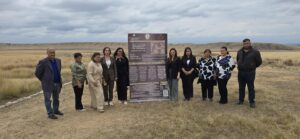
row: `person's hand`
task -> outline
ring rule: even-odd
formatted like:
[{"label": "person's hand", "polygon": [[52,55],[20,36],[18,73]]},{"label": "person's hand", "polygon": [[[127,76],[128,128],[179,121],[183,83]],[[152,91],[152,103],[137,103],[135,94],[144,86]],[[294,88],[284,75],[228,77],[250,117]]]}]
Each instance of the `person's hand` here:
[{"label": "person's hand", "polygon": [[82,88],[82,83],[80,82],[76,85],[78,85],[78,88]]},{"label": "person's hand", "polygon": [[94,85],[94,86],[98,87],[99,85],[99,83],[97,81],[93,83]]},{"label": "person's hand", "polygon": [[78,79],[77,84],[78,88],[82,88],[82,84]]},{"label": "person's hand", "polygon": [[102,85],[104,86],[108,85],[107,84],[105,80],[102,80]]},{"label": "person's hand", "polygon": [[217,80],[217,77],[214,73],[213,78],[215,80]]},{"label": "person's hand", "polygon": [[177,78],[178,81],[180,79],[180,75],[178,75]]},{"label": "person's hand", "polygon": [[184,74],[189,75],[191,74],[191,71],[185,71],[187,72]]},{"label": "person's hand", "polygon": [[188,75],[188,72],[185,70],[183,70],[184,74],[187,75]]}]

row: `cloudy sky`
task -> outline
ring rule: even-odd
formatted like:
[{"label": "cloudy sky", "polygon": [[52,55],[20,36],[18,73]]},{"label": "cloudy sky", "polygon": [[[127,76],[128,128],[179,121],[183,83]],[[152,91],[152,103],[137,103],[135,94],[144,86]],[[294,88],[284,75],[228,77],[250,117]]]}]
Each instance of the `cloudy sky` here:
[{"label": "cloudy sky", "polygon": [[253,0],[249,1],[233,0],[149,0],[145,1],[141,0],[0,0],[0,43],[38,43],[61,42],[108,42],[112,41],[127,42],[127,33],[133,32],[168,33],[169,42],[174,43],[202,43],[232,41],[238,42],[244,38],[248,37],[257,42],[296,43],[300,43],[300,0]]}]

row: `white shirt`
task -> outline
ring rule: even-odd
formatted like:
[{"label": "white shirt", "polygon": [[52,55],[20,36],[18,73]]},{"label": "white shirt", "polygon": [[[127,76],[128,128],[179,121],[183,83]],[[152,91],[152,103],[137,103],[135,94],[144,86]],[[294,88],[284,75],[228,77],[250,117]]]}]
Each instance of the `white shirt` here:
[{"label": "white shirt", "polygon": [[108,60],[106,60],[107,67],[109,70],[109,68],[111,64],[111,60],[109,58]]}]

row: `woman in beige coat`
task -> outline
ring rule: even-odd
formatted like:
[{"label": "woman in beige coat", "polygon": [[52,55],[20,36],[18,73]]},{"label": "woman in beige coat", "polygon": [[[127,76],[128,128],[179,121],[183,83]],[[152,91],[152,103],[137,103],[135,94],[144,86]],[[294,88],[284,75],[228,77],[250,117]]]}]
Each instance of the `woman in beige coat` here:
[{"label": "woman in beige coat", "polygon": [[102,67],[100,63],[100,53],[96,53],[98,52],[94,53],[91,59],[93,60],[88,64],[87,73],[87,77],[89,85],[89,88],[91,96],[91,107],[95,109],[100,112],[104,112],[104,101],[102,83],[103,85],[103,77],[102,73],[103,71]]}]

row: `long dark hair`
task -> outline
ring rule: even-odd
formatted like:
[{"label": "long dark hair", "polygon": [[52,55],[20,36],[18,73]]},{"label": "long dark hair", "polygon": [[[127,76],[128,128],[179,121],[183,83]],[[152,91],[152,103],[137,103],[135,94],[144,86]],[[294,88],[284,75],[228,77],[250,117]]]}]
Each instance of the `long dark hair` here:
[{"label": "long dark hair", "polygon": [[203,53],[206,54],[204,53],[209,52],[211,54],[212,53],[210,49],[205,49]]},{"label": "long dark hair", "polygon": [[99,55],[99,56],[102,55],[98,52],[97,52],[93,53],[93,54],[91,58],[92,61],[95,62],[94,58]]},{"label": "long dark hair", "polygon": [[173,61],[172,60],[171,51],[174,50],[175,52],[174,61],[177,57],[177,50],[175,48],[171,48],[169,51],[168,63],[169,62]]},{"label": "long dark hair", "polygon": [[120,47],[115,50],[117,51],[115,51],[113,56],[115,57],[113,58],[116,58],[118,51],[121,50],[123,51],[123,55],[122,53],[123,58],[127,58],[123,48]]},{"label": "long dark hair", "polygon": [[103,54],[105,57],[105,50],[108,49],[109,49],[111,55],[111,49],[109,47],[105,47],[103,50]]},{"label": "long dark hair", "polygon": [[190,50],[191,54],[190,53],[190,57],[193,57],[192,51],[190,47],[186,47],[184,51],[183,57],[185,57],[186,59],[187,55],[186,54],[187,50]]},{"label": "long dark hair", "polygon": [[224,46],[220,48],[223,49],[227,51],[227,54],[229,54],[228,50],[226,46]]}]

